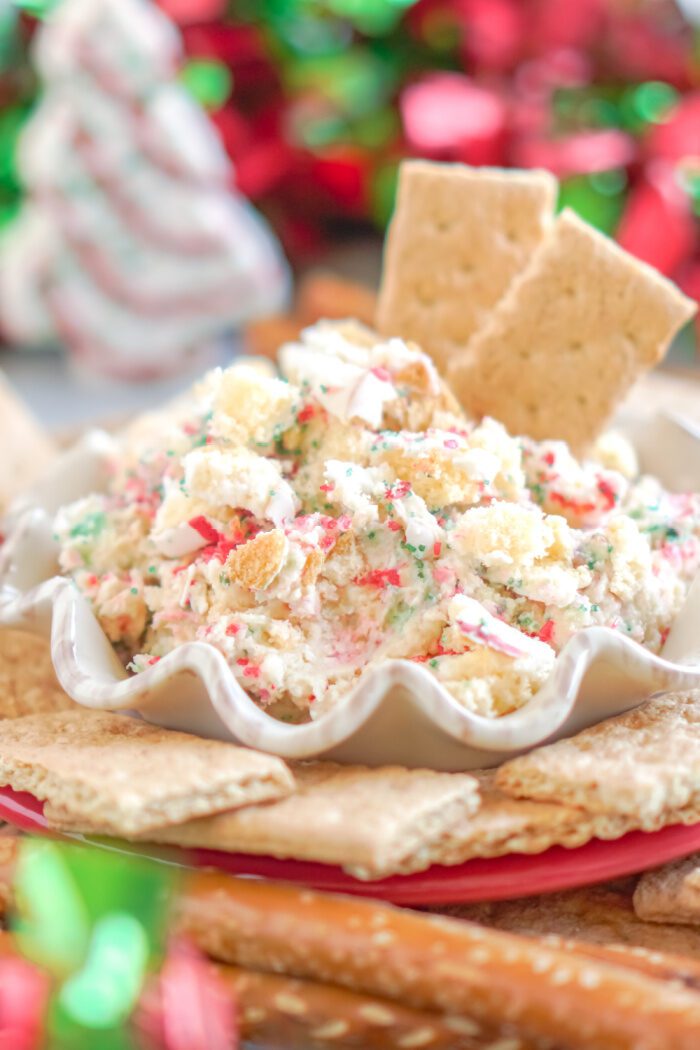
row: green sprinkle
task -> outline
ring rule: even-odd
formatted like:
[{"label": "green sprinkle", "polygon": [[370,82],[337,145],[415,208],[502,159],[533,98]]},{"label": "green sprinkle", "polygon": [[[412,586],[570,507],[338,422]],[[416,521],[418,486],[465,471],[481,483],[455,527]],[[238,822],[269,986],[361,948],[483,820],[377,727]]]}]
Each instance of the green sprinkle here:
[{"label": "green sprinkle", "polygon": [[438,658],[434,658],[429,661],[429,666],[435,670],[438,666]]},{"label": "green sprinkle", "polygon": [[105,527],[107,520],[104,512],[100,511],[88,515],[73,527],[70,531],[70,538],[82,537],[87,538],[96,538]]},{"label": "green sprinkle", "polygon": [[134,587],[131,587],[130,589],[130,593],[136,595],[138,594],[138,588]]},{"label": "green sprinkle", "polygon": [[375,539],[376,535],[377,534],[373,531],[372,531],[368,533],[368,539],[372,540]]},{"label": "green sprinkle", "polygon": [[150,566],[149,566],[147,571],[151,574],[155,574],[157,571],[157,567],[152,565]]}]

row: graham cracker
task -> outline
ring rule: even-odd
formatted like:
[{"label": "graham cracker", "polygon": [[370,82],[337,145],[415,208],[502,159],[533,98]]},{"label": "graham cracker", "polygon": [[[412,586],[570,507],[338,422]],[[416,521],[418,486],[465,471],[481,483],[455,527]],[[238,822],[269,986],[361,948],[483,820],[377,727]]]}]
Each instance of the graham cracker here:
[{"label": "graham cracker", "polygon": [[44,813],[52,826],[124,836],[142,833],[164,825],[287,794],[294,788],[294,778],[280,759],[228,744],[161,729],[127,716],[78,708],[71,711],[29,716],[0,723],[0,784],[28,792],[45,801]]},{"label": "graham cracker", "polygon": [[263,590],[268,587],[281,571],[288,548],[288,543],[283,531],[278,528],[259,534],[245,543],[231,551],[227,558],[225,567],[235,582],[251,590]]},{"label": "graham cracker", "polygon": [[577,806],[591,813],[631,819],[639,829],[653,830],[676,819],[690,820],[700,805],[700,690],[686,693],[668,694],[652,699],[626,714],[606,720],[572,737],[538,749],[504,764],[496,775],[496,785],[510,795]]},{"label": "graham cracker", "polygon": [[480,786],[481,804],[477,812],[454,831],[444,835],[438,862],[445,865],[459,864],[474,858],[494,858],[512,853],[537,854],[555,845],[576,848],[595,838],[614,839],[630,830],[631,822],[623,818],[611,818],[589,813],[578,807],[566,804],[513,798],[503,792],[495,785],[495,771],[474,772]]},{"label": "graham cracker", "polygon": [[521,899],[444,907],[438,909],[452,916],[480,923],[501,930],[532,937],[555,937],[597,945],[618,945],[700,959],[700,932],[674,924],[657,925],[644,921],[634,912],[633,897],[635,878],[612,883]]},{"label": "graham cracker", "polygon": [[533,253],[528,265],[513,283],[483,328],[475,335],[463,355],[454,357],[447,377],[467,412],[477,417],[489,414],[504,423],[511,433],[539,439],[563,439],[580,452],[599,433],[636,379],[662,359],[675,334],[696,313],[697,305],[653,269],[628,254],[607,237],[594,229],[566,209]]},{"label": "graham cracker", "polygon": [[320,862],[339,865],[359,878],[372,879],[426,869],[440,859],[444,836],[457,833],[479,806],[478,782],[471,776],[395,767],[370,768],[319,762],[294,765],[297,792],[282,801],[158,830],[150,838],[157,842]]},{"label": "graham cracker", "polygon": [[[370,769],[319,762],[293,766],[298,791],[287,799],[161,829],[148,836],[154,842],[338,864],[354,876],[368,880],[420,870],[432,864],[451,866],[476,858],[492,858],[512,853],[537,854],[555,845],[576,848],[595,838],[613,840],[640,826],[634,818],[591,813],[572,805],[512,798],[495,787],[493,770],[468,774],[441,774],[392,768]],[[693,823],[700,819],[700,807],[666,813],[657,826],[673,822]],[[464,796],[464,781],[477,780],[481,803],[474,809],[471,784]],[[406,790],[420,801],[408,805]],[[441,806],[440,820],[433,814]]]},{"label": "graham cracker", "polygon": [[0,372],[0,438],[2,445],[2,469],[0,473],[0,509],[6,508],[20,492],[39,478],[47,469],[56,453],[55,446],[49,435],[24,404]]},{"label": "graham cracker", "polygon": [[462,354],[473,335],[480,330],[516,275],[523,269],[551,221],[556,195],[556,180],[544,171],[517,172],[414,160],[401,164],[396,207],[385,245],[384,266],[377,310],[377,327],[382,334],[417,341],[442,370]]},{"label": "graham cracker", "polygon": [[[687,857],[644,874],[636,887],[633,900],[635,911],[639,918],[649,922],[658,923],[672,922],[700,926],[700,853],[696,852]],[[697,935],[700,939],[700,930]]]},{"label": "graham cracker", "polygon": [[72,700],[60,687],[53,668],[48,640],[24,632],[0,628],[0,718],[14,718],[45,711],[65,710],[75,706]]}]

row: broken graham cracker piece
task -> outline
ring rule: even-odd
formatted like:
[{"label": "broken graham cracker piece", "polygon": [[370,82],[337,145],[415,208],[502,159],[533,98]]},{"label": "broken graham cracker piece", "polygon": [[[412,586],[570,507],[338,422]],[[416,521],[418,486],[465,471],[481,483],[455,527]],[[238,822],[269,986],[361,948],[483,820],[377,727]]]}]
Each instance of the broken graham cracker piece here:
[{"label": "broken graham cracker piece", "polygon": [[132,835],[195,817],[284,795],[294,789],[293,777],[281,759],[228,744],[166,730],[127,716],[78,708],[71,711],[31,716],[0,722],[0,783],[45,800],[44,812],[50,826],[125,836]]},{"label": "broken graham cracker piece", "polygon": [[[664,925],[644,921],[636,914],[633,905],[634,878],[618,882],[533,897],[484,903],[444,906],[434,909],[446,914],[524,936],[537,937],[554,937],[617,951],[621,959],[626,951],[659,952],[676,956],[684,956],[700,961],[700,931],[669,923]],[[696,976],[700,976],[699,961]]]},{"label": "broken graham cracker piece", "polygon": [[284,532],[280,529],[274,529],[259,534],[231,551],[226,560],[225,568],[235,582],[252,590],[264,590],[269,586],[281,571],[289,546]]},{"label": "broken graham cracker piece", "polygon": [[686,693],[668,694],[650,700],[630,712],[595,725],[570,738],[537,749],[504,764],[496,773],[496,785],[510,795],[578,806],[591,813],[632,819],[637,829],[652,830],[675,820],[690,822],[700,803],[700,690]]},{"label": "broken graham cracker piece", "polygon": [[[293,767],[298,792],[287,799],[162,829],[148,836],[155,842],[336,864],[357,877],[368,880],[425,869],[432,864],[451,866],[476,858],[498,857],[511,853],[537,854],[555,845],[576,848],[595,838],[616,839],[638,826],[632,818],[588,813],[572,805],[511,798],[493,784],[493,771],[466,774],[437,774],[421,770],[369,769],[318,762]],[[700,812],[675,812],[672,819],[693,822],[700,818]],[[415,792],[422,810],[408,809],[405,790]],[[481,804],[473,811],[471,778],[477,779]],[[366,797],[370,796],[372,819],[366,818]]]},{"label": "broken graham cracker piece", "polygon": [[479,806],[478,784],[471,775],[442,773],[396,767],[369,768],[318,762],[293,765],[297,791],[286,800],[158,830],[150,838],[156,842],[200,847],[341,865],[358,878],[371,879],[426,869],[440,860],[444,836],[457,833]]},{"label": "broken graham cracker piece", "polygon": [[477,418],[486,415],[499,419],[511,433],[539,439],[563,439],[580,453],[597,436],[635,380],[661,360],[676,333],[696,313],[696,305],[659,273],[633,257],[566,209],[534,252],[527,268],[517,277],[483,328],[476,334],[463,355],[453,358],[447,377],[466,411]]},{"label": "broken graham cracker piece", "polygon": [[0,718],[15,718],[30,714],[74,708],[75,704],[59,685],[52,663],[49,641],[28,633],[9,629],[0,629]]},{"label": "broken graham cracker piece", "polygon": [[381,334],[417,341],[444,373],[450,362],[463,353],[472,336],[481,329],[516,275],[524,268],[552,220],[557,181],[545,171],[517,172],[414,160],[401,164],[396,207],[387,237],[382,280],[377,311],[377,327]]},{"label": "broken graham cracker piece", "polygon": [[[634,908],[640,919],[653,923],[677,923],[700,926],[700,853],[697,852],[680,860],[672,862],[658,869],[645,873],[638,882],[633,899]],[[695,934],[700,940],[700,930]]]}]

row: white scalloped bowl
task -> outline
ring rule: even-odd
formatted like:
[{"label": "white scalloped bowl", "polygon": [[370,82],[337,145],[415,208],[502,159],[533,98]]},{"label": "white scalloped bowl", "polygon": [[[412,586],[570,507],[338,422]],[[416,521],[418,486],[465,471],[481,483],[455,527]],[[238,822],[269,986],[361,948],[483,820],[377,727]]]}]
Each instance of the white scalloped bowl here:
[{"label": "white scalloped bowl", "polygon": [[[86,707],[137,712],[155,724],[237,742],[291,759],[317,757],[372,765],[393,763],[455,771],[493,766],[540,743],[567,735],[633,707],[655,691],[700,687],[700,578],[694,583],[660,658],[608,628],[597,627],[578,632],[563,649],[547,682],[524,708],[498,719],[487,719],[462,708],[423,666],[396,659],[373,671],[344,701],[317,721],[299,725],[283,724],[260,709],[239,685],[220,651],[205,643],[186,643],[140,674],[131,676],[123,667],[89,607],[70,580],[57,576],[57,547],[52,537],[51,518],[61,504],[102,488],[106,481],[105,463],[113,442],[105,433],[93,432],[60,459],[51,476],[16,504],[5,526],[10,530],[0,558],[0,625],[22,628],[51,638],[52,657],[61,685],[74,700]],[[691,479],[700,488],[700,433],[670,415],[636,426],[644,466],[654,466],[668,488],[685,488]]]}]

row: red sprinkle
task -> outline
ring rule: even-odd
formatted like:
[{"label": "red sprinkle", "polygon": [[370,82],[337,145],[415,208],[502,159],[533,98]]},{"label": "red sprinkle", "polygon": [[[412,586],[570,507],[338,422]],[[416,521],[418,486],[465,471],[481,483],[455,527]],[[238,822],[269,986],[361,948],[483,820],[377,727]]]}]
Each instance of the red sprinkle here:
[{"label": "red sprinkle", "polygon": [[328,493],[333,491],[335,487],[335,483],[330,482],[320,485],[320,491]]},{"label": "red sprinkle", "polygon": [[401,586],[400,571],[394,567],[390,569],[378,570],[371,571],[362,577],[355,578],[354,582],[358,585],[363,586],[370,586],[379,589],[384,589],[389,585],[397,587]]},{"label": "red sprinkle", "polygon": [[604,505],[606,510],[612,510],[616,506],[617,496],[612,486],[608,481],[601,479],[598,483],[598,490],[604,498]]},{"label": "red sprinkle", "polygon": [[297,422],[301,424],[308,422],[315,416],[316,410],[314,406],[310,404],[307,404],[301,409],[297,416]]},{"label": "red sprinkle", "polygon": [[435,541],[433,548],[433,553],[434,557],[440,557],[442,545],[441,541]]},{"label": "red sprinkle", "polygon": [[411,486],[409,482],[405,481],[398,481],[386,491],[384,498],[389,501],[403,498],[409,494],[411,490]]},{"label": "red sprinkle", "polygon": [[227,636],[234,636],[238,634],[240,630],[240,626],[234,623],[230,623],[227,627],[225,632]]},{"label": "red sprinkle", "polygon": [[387,526],[390,530],[395,532],[400,531],[401,527],[400,523],[396,521],[392,520],[387,520]]},{"label": "red sprinkle", "polygon": [[553,640],[555,627],[554,621],[550,619],[545,622],[541,629],[537,632],[536,637],[540,640],[548,644],[551,644]]},{"label": "red sprinkle", "polygon": [[[456,656],[463,655],[463,651],[459,651],[455,649],[447,649],[443,647],[441,643],[438,643],[436,649],[430,653],[418,656],[414,656],[410,658],[413,662],[424,663],[441,656]],[[467,648],[465,651],[469,651]]]},{"label": "red sprinkle", "polygon": [[545,463],[550,467],[554,466],[555,458],[554,453],[550,451],[550,452],[546,453],[543,458]]},{"label": "red sprinkle", "polygon": [[459,445],[458,441],[454,439],[446,439],[444,442],[444,447],[448,449],[458,449]]},{"label": "red sprinkle", "polygon": [[551,492],[549,497],[551,502],[557,504],[578,514],[585,514],[593,512],[596,508],[596,504],[592,502],[579,502],[568,498],[557,492]]},{"label": "red sprinkle", "polygon": [[161,657],[159,656],[152,656],[148,661],[148,665],[153,665],[160,661]]}]

